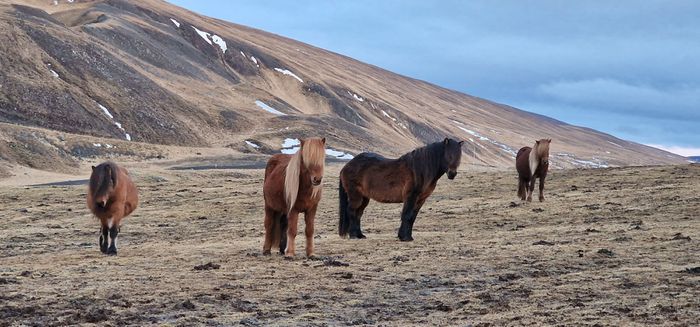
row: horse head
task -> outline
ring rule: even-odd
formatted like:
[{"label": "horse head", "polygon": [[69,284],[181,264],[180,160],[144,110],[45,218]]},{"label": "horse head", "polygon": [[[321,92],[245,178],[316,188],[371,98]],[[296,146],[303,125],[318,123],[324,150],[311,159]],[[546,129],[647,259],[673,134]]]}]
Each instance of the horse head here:
[{"label": "horse head", "polygon": [[96,182],[92,190],[94,193],[93,199],[97,208],[106,208],[112,194],[116,185],[116,178],[117,173],[114,169],[112,165],[107,164],[103,164],[96,167],[92,165],[93,175],[96,176],[95,181]]},{"label": "horse head", "polygon": [[444,150],[444,156],[443,160],[446,171],[449,179],[451,180],[455,178],[460,164],[462,151],[461,147],[464,141],[457,141],[449,138],[445,138],[443,142]]},{"label": "horse head", "polygon": [[313,187],[317,187],[321,185],[324,173],[325,157],[325,138],[310,138],[301,140],[302,161],[308,171],[311,183]]},{"label": "horse head", "polygon": [[549,156],[549,149],[551,141],[551,139],[542,139],[536,141],[536,145],[534,150],[536,154],[539,159],[541,164],[548,164]]}]

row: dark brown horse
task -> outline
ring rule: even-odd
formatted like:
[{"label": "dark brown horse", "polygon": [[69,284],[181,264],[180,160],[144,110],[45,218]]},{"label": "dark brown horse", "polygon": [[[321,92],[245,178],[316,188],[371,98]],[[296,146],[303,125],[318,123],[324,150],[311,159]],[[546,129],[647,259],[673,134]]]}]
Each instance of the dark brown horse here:
[{"label": "dark brown horse", "polygon": [[263,190],[265,203],[265,237],[263,249],[263,255],[269,255],[272,247],[279,247],[279,251],[287,257],[293,257],[295,253],[295,238],[297,234],[298,214],[304,213],[305,222],[306,250],[307,257],[312,257],[314,253],[313,239],[314,227],[314,221],[318,205],[321,198],[321,184],[323,176],[325,160],[325,138],[311,138],[301,140],[301,148],[294,155],[278,154],[271,157],[266,166]]},{"label": "dark brown horse", "polygon": [[516,169],[519,175],[518,196],[523,200],[531,201],[535,185],[536,179],[540,178],[539,189],[539,202],[544,201],[544,197],[543,192],[549,164],[548,160],[549,156],[549,150],[551,139],[542,139],[535,142],[534,148],[524,147],[519,150],[516,157]]},{"label": "dark brown horse", "polygon": [[101,231],[99,239],[100,251],[109,255],[117,255],[117,238],[120,228],[122,219],[132,213],[136,208],[138,204],[138,197],[137,190],[129,175],[127,170],[112,162],[106,162],[97,166],[93,166],[87,196],[87,206],[92,212],[101,222]]},{"label": "dark brown horse", "polygon": [[339,233],[340,237],[365,238],[361,230],[361,217],[370,199],[384,203],[404,203],[401,217],[401,225],[398,232],[398,236],[401,241],[413,241],[412,232],[414,222],[421,207],[433,191],[439,178],[446,173],[449,179],[454,179],[460,164],[462,142],[446,138],[441,142],[437,142],[414,150],[396,159],[387,159],[375,153],[361,153],[346,164],[340,172],[339,199]]}]

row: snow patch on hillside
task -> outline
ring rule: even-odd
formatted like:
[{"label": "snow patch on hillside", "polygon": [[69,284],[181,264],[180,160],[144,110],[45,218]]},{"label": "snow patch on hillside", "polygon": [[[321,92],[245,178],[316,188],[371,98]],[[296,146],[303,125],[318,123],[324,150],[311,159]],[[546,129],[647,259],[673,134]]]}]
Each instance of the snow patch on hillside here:
[{"label": "snow patch on hillside", "polygon": [[347,93],[358,101],[363,102],[364,102],[364,99],[363,98],[359,96],[355,93],[348,91],[347,92]]},{"label": "snow patch on hillside", "polygon": [[123,128],[121,123],[114,121],[114,117],[107,108],[102,105],[98,103],[97,103],[99,107],[103,112],[103,113],[111,119],[115,126],[117,126],[121,131],[125,133],[125,139],[129,141],[131,141],[131,137],[129,133],[128,134],[124,128]]},{"label": "snow patch on hillside", "polygon": [[59,78],[59,74],[53,70],[51,69],[49,69],[52,74],[54,78]]},{"label": "snow patch on hillside", "polygon": [[193,26],[192,27],[205,41],[211,45],[213,45],[213,44],[210,38],[210,33],[199,30],[197,27]]},{"label": "snow patch on hillside", "polygon": [[170,18],[170,19],[175,26],[179,28],[181,24],[176,20],[172,18]]},{"label": "snow patch on hillside", "polygon": [[[293,138],[285,138],[282,145],[281,153],[288,154],[293,154],[297,152],[301,147],[301,143],[299,139]],[[327,156],[342,160],[350,160],[354,158],[354,156],[348,153],[337,150],[330,148],[326,148],[325,152]]]},{"label": "snow patch on hillside", "polygon": [[[291,76],[299,81],[299,82],[304,83],[304,81],[294,73],[287,69],[278,68],[274,68],[274,70],[279,72],[285,75]],[[257,62],[256,63],[257,65]]]},{"label": "snow patch on hillside", "polygon": [[213,42],[217,44],[221,49],[224,54],[227,50],[227,45],[226,43],[220,36],[216,35],[212,35],[212,38]]},{"label": "snow patch on hillside", "polygon": [[286,114],[275,109],[270,106],[259,100],[256,100],[255,103],[256,105],[264,110],[273,114],[282,116],[286,115]]},{"label": "snow patch on hillside", "polygon": [[261,147],[259,145],[247,140],[246,139],[245,143],[250,146],[257,149]]},{"label": "snow patch on hillside", "polygon": [[258,61],[255,57],[251,55],[250,58],[251,61],[254,62],[257,67],[259,67],[259,65]]}]

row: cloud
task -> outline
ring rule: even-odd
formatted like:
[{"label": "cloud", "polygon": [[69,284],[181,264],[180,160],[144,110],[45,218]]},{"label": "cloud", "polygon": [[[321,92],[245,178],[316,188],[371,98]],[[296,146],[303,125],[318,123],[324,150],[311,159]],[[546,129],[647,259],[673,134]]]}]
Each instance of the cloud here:
[{"label": "cloud", "polygon": [[693,156],[700,156],[700,147],[688,147],[672,146],[668,146],[653,144],[645,144],[645,145],[653,147],[670,152],[676,154],[686,157]]},{"label": "cloud", "polygon": [[610,112],[622,112],[631,114],[683,120],[690,119],[700,119],[700,87],[679,87],[667,89],[656,88],[648,85],[636,85],[613,79],[598,78],[586,80],[555,82],[542,85],[538,87],[538,91],[556,101],[603,110]]}]

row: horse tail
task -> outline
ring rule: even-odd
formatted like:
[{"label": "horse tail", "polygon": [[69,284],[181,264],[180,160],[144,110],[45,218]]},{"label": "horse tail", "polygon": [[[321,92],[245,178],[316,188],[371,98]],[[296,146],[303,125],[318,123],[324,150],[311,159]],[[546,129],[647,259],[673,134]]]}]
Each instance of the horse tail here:
[{"label": "horse tail", "polygon": [[524,181],[520,178],[518,179],[519,181],[517,195],[522,198],[525,192],[525,188],[526,189]]},{"label": "horse tail", "polygon": [[342,178],[339,183],[339,236],[343,237],[348,234],[349,224],[349,218],[347,214],[348,207],[349,203],[347,194],[343,186]]},{"label": "horse tail", "polygon": [[302,148],[297,153],[292,156],[285,170],[285,184],[284,193],[287,206],[287,213],[291,212],[291,211],[295,204],[297,199],[299,188],[299,182],[301,169],[302,159]]}]

